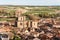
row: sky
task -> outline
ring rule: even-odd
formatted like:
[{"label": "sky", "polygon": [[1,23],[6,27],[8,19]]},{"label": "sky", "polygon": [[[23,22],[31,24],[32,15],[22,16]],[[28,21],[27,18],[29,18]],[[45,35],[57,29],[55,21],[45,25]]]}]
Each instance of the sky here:
[{"label": "sky", "polygon": [[59,5],[60,7],[60,0],[0,0],[0,5],[46,5],[48,6],[51,5],[49,6],[54,5]]}]

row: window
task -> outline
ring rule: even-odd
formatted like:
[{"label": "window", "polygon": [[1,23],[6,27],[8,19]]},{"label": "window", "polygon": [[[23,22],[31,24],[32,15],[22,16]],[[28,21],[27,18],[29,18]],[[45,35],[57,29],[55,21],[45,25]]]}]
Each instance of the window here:
[{"label": "window", "polygon": [[22,21],[22,18],[21,19]]},{"label": "window", "polygon": [[3,24],[6,26],[9,26],[9,24],[7,23]]},{"label": "window", "polygon": [[8,38],[8,35],[4,34],[2,34],[2,38]]},{"label": "window", "polygon": [[35,26],[35,23],[34,24]]},{"label": "window", "polygon": [[22,25],[22,23],[19,24]]},{"label": "window", "polygon": [[1,22],[0,25],[3,25]]}]

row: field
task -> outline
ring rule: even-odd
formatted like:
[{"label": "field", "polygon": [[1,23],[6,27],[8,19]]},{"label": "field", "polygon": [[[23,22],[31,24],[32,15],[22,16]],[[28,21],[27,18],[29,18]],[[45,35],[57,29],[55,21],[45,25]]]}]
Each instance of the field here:
[{"label": "field", "polygon": [[[21,15],[23,15],[27,16],[27,19],[30,19],[30,18],[33,19],[33,17],[37,17],[37,18],[56,18],[56,17],[60,17],[60,6],[12,6],[12,5],[9,5],[9,6],[0,6],[0,16],[9,16],[9,17],[15,17],[15,12],[16,12],[16,9],[21,8],[21,9],[29,10]],[[30,15],[32,15],[30,16]],[[32,18],[31,17],[32,17]],[[35,19],[36,19],[36,18]]]}]

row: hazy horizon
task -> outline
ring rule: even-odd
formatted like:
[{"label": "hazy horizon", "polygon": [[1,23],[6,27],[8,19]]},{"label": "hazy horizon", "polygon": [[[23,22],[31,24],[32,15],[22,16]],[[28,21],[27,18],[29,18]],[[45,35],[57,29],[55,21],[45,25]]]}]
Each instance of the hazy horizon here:
[{"label": "hazy horizon", "polygon": [[51,0],[26,0],[28,1],[24,0],[0,0],[0,5],[26,5],[39,6],[60,6],[60,0],[53,0],[55,1]]}]

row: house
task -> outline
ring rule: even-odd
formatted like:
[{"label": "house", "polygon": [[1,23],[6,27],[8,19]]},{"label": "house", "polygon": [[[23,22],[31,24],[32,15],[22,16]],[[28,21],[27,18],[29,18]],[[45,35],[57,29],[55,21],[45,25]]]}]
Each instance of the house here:
[{"label": "house", "polygon": [[0,21],[0,26],[3,27],[4,25],[5,22],[6,24],[6,21]]},{"label": "house", "polygon": [[16,21],[17,20],[9,20],[9,22],[8,22],[10,26],[16,27],[16,23],[15,25]]},{"label": "house", "polygon": [[56,24],[53,24],[53,27],[60,28],[60,19],[59,21],[57,20],[56,19],[54,23]]},{"label": "house", "polygon": [[35,38],[32,40],[41,40],[39,38]]},{"label": "house", "polygon": [[5,33],[0,33],[0,40],[9,40],[9,36]]},{"label": "house", "polygon": [[53,25],[53,27],[60,28],[60,25]]},{"label": "house", "polygon": [[3,23],[0,23],[0,26],[3,26]]},{"label": "house", "polygon": [[42,23],[52,23],[52,19],[51,18],[47,18],[43,20]]}]

